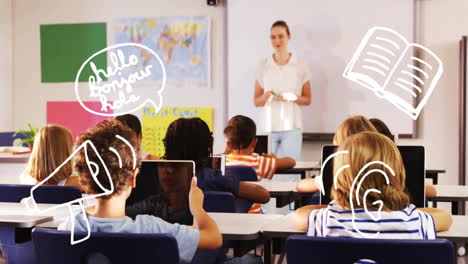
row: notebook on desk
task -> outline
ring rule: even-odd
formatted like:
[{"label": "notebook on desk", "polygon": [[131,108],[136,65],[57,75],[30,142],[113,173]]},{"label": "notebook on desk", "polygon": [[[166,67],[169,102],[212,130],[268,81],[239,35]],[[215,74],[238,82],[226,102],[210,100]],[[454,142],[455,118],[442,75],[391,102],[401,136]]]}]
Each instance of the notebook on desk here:
[{"label": "notebook on desk", "polygon": [[[406,174],[406,187],[411,199],[411,203],[418,207],[425,207],[425,151],[423,146],[398,146],[398,148],[402,157]],[[327,162],[327,163],[323,169],[322,177],[325,194],[320,196],[320,204],[328,204],[331,200],[330,195],[333,184],[333,158]],[[336,152],[337,146],[331,145],[325,145],[322,150],[322,161],[324,161],[331,155]]]}]

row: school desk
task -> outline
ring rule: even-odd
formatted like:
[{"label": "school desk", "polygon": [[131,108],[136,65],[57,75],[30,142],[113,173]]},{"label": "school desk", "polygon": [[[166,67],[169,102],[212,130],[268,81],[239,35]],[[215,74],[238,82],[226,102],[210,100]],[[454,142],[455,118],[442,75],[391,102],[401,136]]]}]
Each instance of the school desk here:
[{"label": "school desk", "polygon": [[[430,201],[437,202],[451,202],[452,206],[452,215],[464,214],[465,201],[468,201],[468,186],[456,185],[434,185],[437,193],[436,197],[427,199]],[[461,212],[459,212],[459,206],[461,206]]]},{"label": "school desk", "polygon": [[[283,217],[283,215],[275,214],[252,214],[230,213],[208,213],[218,225],[219,228],[224,240],[241,240],[245,241],[250,240],[255,240],[259,238],[262,227],[279,218]],[[36,225],[39,227],[50,228],[57,228],[61,221],[53,220]],[[0,225],[1,223],[1,216],[0,214]]]},{"label": "school desk", "polygon": [[296,207],[301,205],[302,198],[306,197],[310,197],[313,193],[305,193],[297,192],[296,188],[297,184],[296,182],[287,182],[269,181],[263,180],[259,182],[248,182],[251,183],[258,184],[268,190],[271,198],[276,198],[276,207],[281,208],[286,205],[294,202],[296,203]]},{"label": "school desk", "polygon": [[447,172],[445,170],[429,169],[425,171],[427,172],[426,173],[425,177],[428,178],[432,179],[432,183],[435,185],[438,184],[438,174]]},{"label": "school desk", "polygon": [[274,173],[277,174],[300,174],[302,179],[306,178],[306,176],[307,172],[318,171],[320,171],[320,163],[317,161],[297,161],[295,167],[288,169],[284,169],[278,170]]},{"label": "school desk", "polygon": [[[290,214],[276,219],[263,227],[261,231],[262,232],[262,236],[265,240],[265,258],[264,263],[271,263],[271,251],[272,239],[281,239],[284,245],[285,241],[289,236],[294,235],[301,235],[306,234],[297,228],[292,220],[292,214]],[[451,241],[455,243],[468,243],[468,216],[462,216],[454,215],[453,218],[453,223],[449,230],[437,233],[437,237],[441,239],[446,239]]]},{"label": "school desk", "polygon": [[30,155],[31,154],[16,154],[4,153],[0,153],[0,164],[3,163],[20,163],[25,164],[28,162]]},{"label": "school desk", "polygon": [[[7,227],[28,228],[33,227],[37,225],[49,222],[56,220],[58,224],[59,223],[69,216],[69,211],[67,207],[60,207],[56,209],[41,213],[37,214],[32,211],[27,209],[24,204],[18,203],[12,203],[0,202],[0,227]],[[57,205],[58,204],[38,204],[38,208],[42,211]],[[79,212],[80,207],[74,204],[71,209],[75,212]]]}]

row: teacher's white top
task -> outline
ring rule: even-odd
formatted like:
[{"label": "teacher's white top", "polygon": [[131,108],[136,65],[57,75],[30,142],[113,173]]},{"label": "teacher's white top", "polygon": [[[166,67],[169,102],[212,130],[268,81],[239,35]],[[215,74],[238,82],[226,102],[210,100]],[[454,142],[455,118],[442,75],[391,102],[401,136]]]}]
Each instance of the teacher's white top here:
[{"label": "teacher's white top", "polygon": [[[272,91],[278,94],[287,93],[292,93],[297,96],[301,96],[304,83],[310,80],[310,73],[306,65],[299,61],[296,55],[293,52],[290,59],[286,65],[277,65],[272,55],[260,61],[257,69],[256,78],[262,88],[266,91]],[[302,128],[302,115],[301,108],[295,102],[288,102],[274,101],[272,96],[268,102],[262,107],[258,124],[258,128],[260,132],[267,132],[288,131]]]}]

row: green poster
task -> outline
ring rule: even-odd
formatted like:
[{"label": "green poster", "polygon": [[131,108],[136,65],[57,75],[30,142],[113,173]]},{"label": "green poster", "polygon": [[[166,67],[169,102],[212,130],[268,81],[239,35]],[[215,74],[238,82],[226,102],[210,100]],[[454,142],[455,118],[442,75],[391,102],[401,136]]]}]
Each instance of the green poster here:
[{"label": "green poster", "polygon": [[[40,25],[41,57],[41,78],[42,82],[74,82],[79,69],[86,60],[96,52],[107,47],[106,34],[106,23],[82,23],[80,24],[66,24],[44,25]],[[91,59],[98,69],[107,69],[107,53],[105,52]],[[80,75],[80,81],[88,81],[88,77],[93,73],[88,63]]]}]

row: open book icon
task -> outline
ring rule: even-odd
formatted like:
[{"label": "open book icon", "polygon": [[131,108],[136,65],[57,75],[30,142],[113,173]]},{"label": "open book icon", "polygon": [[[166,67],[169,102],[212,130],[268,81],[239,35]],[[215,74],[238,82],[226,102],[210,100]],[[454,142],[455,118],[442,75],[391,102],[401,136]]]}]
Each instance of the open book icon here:
[{"label": "open book icon", "polygon": [[411,117],[416,120],[434,89],[443,72],[443,66],[442,62],[432,51],[421,45],[408,42],[405,38],[395,31],[391,29],[383,27],[373,27],[367,32],[346,68],[343,74],[344,77],[374,91],[376,95],[389,101]]}]

